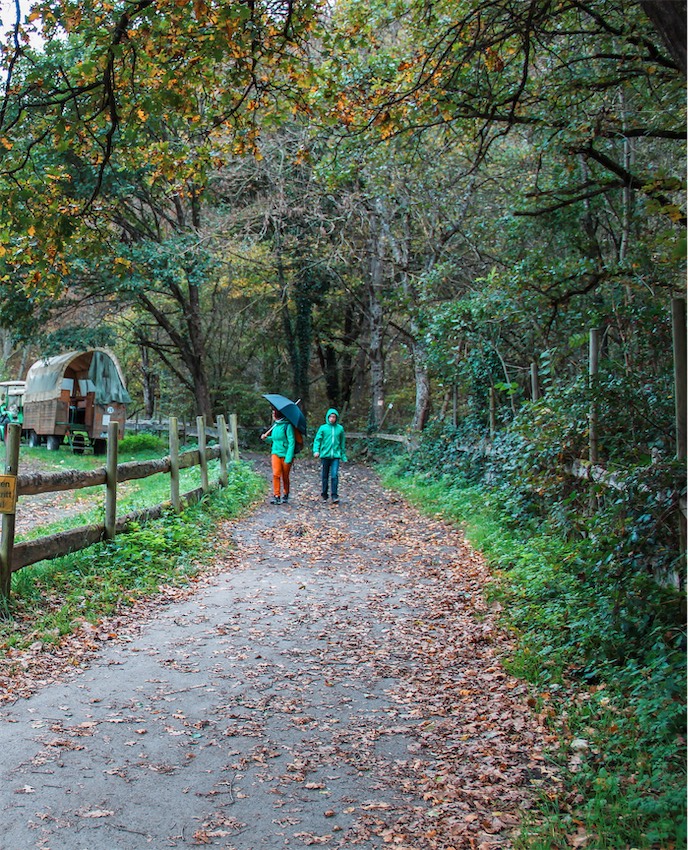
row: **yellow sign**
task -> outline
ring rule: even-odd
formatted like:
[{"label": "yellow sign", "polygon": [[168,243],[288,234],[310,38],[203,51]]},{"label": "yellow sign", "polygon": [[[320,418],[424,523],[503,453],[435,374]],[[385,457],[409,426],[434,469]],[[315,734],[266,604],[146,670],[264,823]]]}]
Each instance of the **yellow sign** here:
[{"label": "yellow sign", "polygon": [[14,514],[16,507],[16,485],[17,475],[0,475],[0,514]]}]

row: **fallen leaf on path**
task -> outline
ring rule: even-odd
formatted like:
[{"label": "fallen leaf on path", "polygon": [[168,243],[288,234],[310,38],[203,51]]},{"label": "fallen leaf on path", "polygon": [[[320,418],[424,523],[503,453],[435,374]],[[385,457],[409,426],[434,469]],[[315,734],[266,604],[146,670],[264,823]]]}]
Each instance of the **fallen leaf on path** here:
[{"label": "fallen leaf on path", "polygon": [[310,833],[295,833],[294,837],[300,839],[305,845],[322,845],[327,843],[332,839],[332,835],[328,834],[320,837]]}]

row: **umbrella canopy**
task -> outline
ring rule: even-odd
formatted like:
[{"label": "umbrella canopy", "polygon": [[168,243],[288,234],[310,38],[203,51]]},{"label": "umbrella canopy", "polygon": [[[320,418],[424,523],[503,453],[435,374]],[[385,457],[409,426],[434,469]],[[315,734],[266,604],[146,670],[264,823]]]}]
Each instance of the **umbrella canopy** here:
[{"label": "umbrella canopy", "polygon": [[307,434],[307,428],[305,416],[297,404],[285,396],[278,394],[264,394],[263,397],[305,437]]}]

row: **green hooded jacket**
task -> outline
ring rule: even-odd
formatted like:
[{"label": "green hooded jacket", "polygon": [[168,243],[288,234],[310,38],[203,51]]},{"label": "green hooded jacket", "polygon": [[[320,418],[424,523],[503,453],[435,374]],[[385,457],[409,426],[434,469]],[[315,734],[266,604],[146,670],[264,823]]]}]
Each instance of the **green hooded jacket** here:
[{"label": "green hooded jacket", "polygon": [[[343,462],[347,462],[345,447],[345,434],[343,426],[339,422],[339,415],[337,409],[331,408],[327,412],[325,418],[325,424],[321,425],[318,430],[315,437],[313,447],[313,453],[325,458],[335,458],[339,459]],[[338,418],[334,425],[330,424],[329,417],[332,413]]]},{"label": "green hooded jacket", "polygon": [[296,444],[294,428],[285,418],[276,421],[270,434],[267,439],[272,440],[271,453],[283,458],[286,463],[291,463],[294,457]]}]

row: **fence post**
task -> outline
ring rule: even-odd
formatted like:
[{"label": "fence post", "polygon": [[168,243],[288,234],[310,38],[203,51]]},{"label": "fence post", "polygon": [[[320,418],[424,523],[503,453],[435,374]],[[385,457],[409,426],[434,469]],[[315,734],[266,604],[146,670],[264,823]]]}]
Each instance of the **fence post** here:
[{"label": "fence post", "polygon": [[106,476],[105,528],[105,538],[109,540],[115,537],[117,509],[117,476],[118,454],[118,422],[109,422],[107,445]]},{"label": "fence post", "polygon": [[178,423],[176,417],[170,417],[169,422],[169,439],[170,461],[170,480],[171,500],[172,506],[175,512],[179,513],[181,508],[180,499],[179,458],[179,442]]},{"label": "fence post", "polygon": [[230,414],[230,419],[232,450],[232,455],[234,460],[239,460],[239,450],[238,433],[237,414]]},{"label": "fence post", "polygon": [[209,489],[207,460],[206,449],[206,443],[205,420],[204,416],[200,415],[196,419],[198,438],[199,458],[201,474],[201,484],[204,495]]},{"label": "fence post", "polygon": [[541,393],[539,381],[539,374],[537,362],[533,361],[530,368],[531,378],[531,397],[533,402],[538,401],[541,397]]},{"label": "fence post", "polygon": [[[601,334],[600,329],[595,328],[589,330],[589,385],[594,394],[596,390],[599,367],[600,338]],[[589,459],[592,464],[598,462],[598,419],[597,404],[594,398],[591,400],[589,412]]]},{"label": "fence post", "polygon": [[220,452],[220,471],[219,482],[221,487],[226,487],[228,483],[228,469],[229,447],[227,428],[224,415],[221,414],[217,416],[217,424]]},{"label": "fence post", "polygon": [[687,425],[687,411],[688,399],[686,358],[687,354],[686,329],[686,300],[682,298],[673,298],[671,306],[672,312],[672,326],[675,400],[676,436],[676,458],[681,461],[686,459]]},{"label": "fence post", "polygon": [[[12,554],[14,543],[16,512],[2,514],[2,535],[0,545],[0,597],[8,600],[11,592]],[[18,471],[21,429],[21,425],[17,423],[9,424],[6,433],[6,440],[5,475],[16,476]]]},{"label": "fence post", "polygon": [[[687,415],[688,396],[687,377],[686,303],[685,298],[673,298],[671,306],[674,371],[674,377],[676,448],[676,459],[685,461],[687,449],[686,445],[688,436]],[[681,552],[685,554],[688,535],[686,517],[685,513],[679,509],[678,517],[679,527],[679,543]]]}]

